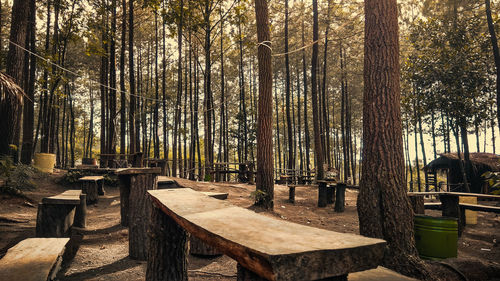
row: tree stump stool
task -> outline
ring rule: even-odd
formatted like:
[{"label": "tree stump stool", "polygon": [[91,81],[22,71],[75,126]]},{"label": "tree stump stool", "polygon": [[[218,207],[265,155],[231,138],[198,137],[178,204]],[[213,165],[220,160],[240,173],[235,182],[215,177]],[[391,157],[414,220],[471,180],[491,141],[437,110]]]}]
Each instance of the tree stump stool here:
[{"label": "tree stump stool", "polygon": [[322,180],[319,180],[317,181],[318,185],[318,207],[326,207],[327,205],[327,182]]},{"label": "tree stump stool", "polygon": [[81,182],[81,189],[83,193],[87,195],[87,204],[93,204],[98,202],[98,196],[100,195],[104,195],[104,186],[103,188],[104,181],[104,177],[102,176],[87,176],[79,179],[79,182]]},{"label": "tree stump stool", "polygon": [[289,202],[293,204],[294,202],[295,204],[295,194],[296,186],[294,185],[290,185],[288,186],[289,188]]},{"label": "tree stump stool", "polygon": [[118,176],[120,181],[121,219],[121,224],[129,227],[129,254],[130,258],[138,260],[147,260],[147,251],[148,239],[147,234],[149,227],[149,219],[151,216],[151,203],[147,193],[148,190],[153,190],[157,189],[157,177],[161,172],[161,168],[127,168],[114,171]]},{"label": "tree stump stool", "polygon": [[345,194],[346,184],[342,183],[338,183],[336,187],[336,195],[335,206],[334,208],[335,212],[344,212],[345,208]]}]

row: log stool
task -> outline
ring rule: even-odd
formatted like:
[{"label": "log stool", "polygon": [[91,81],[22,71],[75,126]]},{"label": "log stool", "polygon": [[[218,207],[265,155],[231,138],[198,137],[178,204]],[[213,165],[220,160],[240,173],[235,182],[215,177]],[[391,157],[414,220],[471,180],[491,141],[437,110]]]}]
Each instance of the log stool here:
[{"label": "log stool", "polygon": [[81,183],[81,189],[83,193],[87,194],[87,204],[93,204],[98,202],[98,196],[100,195],[104,195],[104,177],[102,176],[86,176],[79,179]]},{"label": "log stool", "polygon": [[289,202],[293,204],[294,202],[295,204],[295,192],[296,186],[294,185],[290,185],[288,186],[289,188]]},{"label": "log stool", "polygon": [[335,206],[334,208],[335,212],[344,212],[345,208],[345,194],[346,184],[342,183],[338,183],[336,187],[336,195]]}]

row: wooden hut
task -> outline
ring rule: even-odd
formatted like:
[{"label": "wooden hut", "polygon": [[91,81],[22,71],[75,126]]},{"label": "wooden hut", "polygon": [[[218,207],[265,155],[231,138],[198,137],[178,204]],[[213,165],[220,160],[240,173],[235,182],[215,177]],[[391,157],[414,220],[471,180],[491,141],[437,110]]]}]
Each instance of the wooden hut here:
[{"label": "wooden hut", "polygon": [[[448,190],[453,191],[465,191],[463,184],[463,177],[460,168],[458,154],[456,153],[444,153],[423,168],[426,176],[426,186],[429,187],[431,186],[438,187],[437,178],[437,172],[445,172],[447,176],[447,180]],[[470,153],[471,167],[471,174],[469,175],[468,182],[469,183],[471,192],[478,193],[482,193],[487,192],[486,183],[481,175],[488,171],[500,171],[500,156],[492,153]],[[461,153],[461,160],[464,161],[464,157]]]}]

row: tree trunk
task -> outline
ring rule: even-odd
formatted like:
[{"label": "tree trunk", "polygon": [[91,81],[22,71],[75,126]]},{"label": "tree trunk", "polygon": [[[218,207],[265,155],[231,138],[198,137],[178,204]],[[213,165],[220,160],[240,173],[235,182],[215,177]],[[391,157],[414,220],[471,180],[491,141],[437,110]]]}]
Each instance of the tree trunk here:
[{"label": "tree trunk", "polygon": [[[13,4],[12,9],[10,39],[13,43],[9,43],[9,50],[7,55],[6,68],[6,72],[13,80],[17,85],[22,86],[24,70],[24,62],[25,58],[24,51],[20,48],[14,45],[25,46],[28,25],[29,2],[25,0],[16,0]],[[7,155],[9,152],[9,145],[16,142],[14,138],[19,127],[18,115],[22,107],[22,99],[16,96],[3,92],[0,96],[0,110],[1,114],[0,123],[0,129],[5,135],[0,140],[0,155]]]},{"label": "tree trunk", "polygon": [[291,116],[290,109],[291,111],[290,96],[290,75],[289,56],[288,51],[289,53],[288,38],[288,17],[289,19],[288,10],[288,0],[285,0],[285,29],[284,33],[285,45],[285,59],[286,81],[285,89],[286,95],[286,115],[288,142],[288,154],[287,173],[291,172],[294,168],[295,160],[293,153],[293,140],[292,125]]},{"label": "tree trunk", "polygon": [[404,164],[400,107],[398,20],[396,0],[365,0],[365,38],[364,71],[363,126],[363,166],[358,203],[358,210],[361,235],[386,239],[387,245],[383,265],[405,274],[421,278],[431,276],[424,267],[423,263],[419,260],[414,238],[413,214],[406,192],[404,174]]},{"label": "tree trunk", "polygon": [[318,99],[317,90],[318,92],[317,81],[318,49],[318,5],[317,0],[313,0],[313,45],[311,69],[311,75],[312,85],[311,89],[313,112],[314,140],[315,150],[316,166],[315,164],[316,172],[316,178],[319,180],[323,179],[323,152],[321,140],[321,133],[319,112],[318,103]]},{"label": "tree trunk", "polygon": [[494,25],[491,13],[490,0],[485,0],[487,21],[488,25],[488,29],[490,34],[490,38],[492,46],[495,64],[496,70],[496,87],[497,109],[497,124],[500,128],[500,53],[499,49]]},{"label": "tree trunk", "polygon": [[[307,86],[308,84],[307,79],[306,56],[305,49],[303,49],[302,52],[303,79],[304,91],[304,98],[303,102],[304,106],[304,123],[305,155],[305,160],[306,164],[305,167],[309,176],[310,166],[310,138],[309,129],[308,116],[307,103],[308,105],[307,98]],[[304,18],[303,16],[302,25],[302,45],[304,48],[305,44]]]},{"label": "tree trunk", "polygon": [[[126,20],[126,0],[122,0],[122,22],[121,39],[120,62],[120,100],[121,104],[120,111],[120,154],[126,154],[126,106],[125,69],[125,61],[126,39],[126,27],[127,29]],[[121,159],[126,159],[123,155]]]},{"label": "tree trunk", "polygon": [[271,45],[271,38],[269,26],[269,18],[268,5],[266,0],[255,0],[255,7],[257,30],[258,44],[259,85],[258,123],[257,152],[257,158],[256,201],[256,205],[260,205],[267,209],[273,209],[274,195],[273,158],[272,115],[272,68]]},{"label": "tree trunk", "polygon": [[135,87],[134,64],[134,5],[133,7],[134,0],[129,0],[129,48],[129,82],[130,92],[129,115],[129,154],[133,154],[136,153],[136,140],[135,117],[136,100]]}]

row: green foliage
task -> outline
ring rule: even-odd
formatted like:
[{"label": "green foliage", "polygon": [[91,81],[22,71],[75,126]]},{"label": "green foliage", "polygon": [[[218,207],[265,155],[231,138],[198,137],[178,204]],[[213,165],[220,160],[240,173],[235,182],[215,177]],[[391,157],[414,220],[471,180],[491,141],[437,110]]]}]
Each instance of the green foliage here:
[{"label": "green foliage", "polygon": [[255,203],[261,202],[266,198],[267,194],[267,193],[261,190],[256,190],[250,194],[250,197],[253,198]]},{"label": "green foliage", "polygon": [[482,175],[482,177],[485,179],[489,186],[492,191],[490,192],[495,195],[500,195],[500,172],[487,172]]},{"label": "green foliage", "polygon": [[12,158],[7,156],[2,156],[0,159],[0,177],[5,180],[5,184],[1,188],[0,192],[14,195],[18,195],[22,194],[22,191],[36,189],[36,184],[32,179],[40,173],[34,168],[28,165],[20,164],[14,165]]}]

